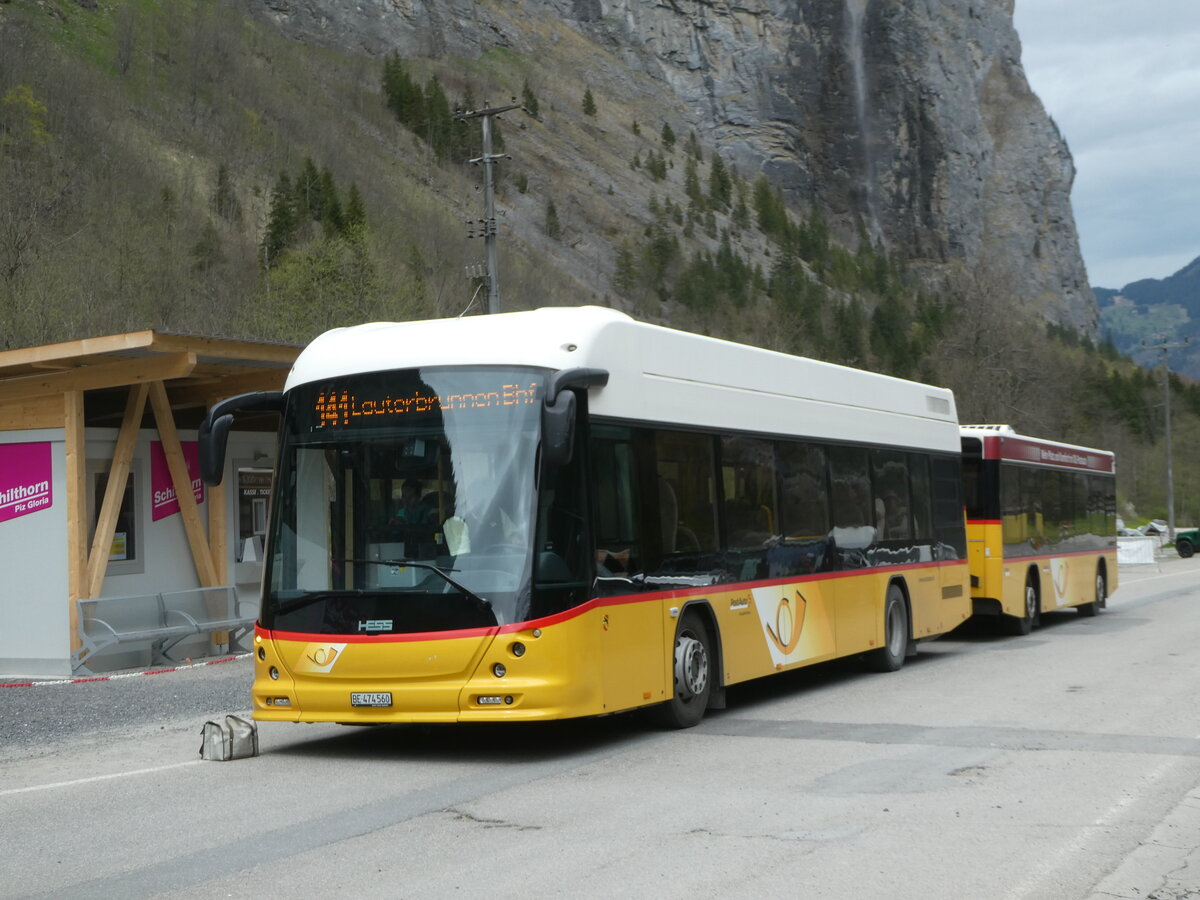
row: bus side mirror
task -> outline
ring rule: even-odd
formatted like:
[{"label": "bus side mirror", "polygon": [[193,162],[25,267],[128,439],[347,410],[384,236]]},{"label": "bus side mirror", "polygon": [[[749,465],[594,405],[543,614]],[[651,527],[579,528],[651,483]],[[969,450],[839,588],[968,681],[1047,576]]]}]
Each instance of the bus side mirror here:
[{"label": "bus side mirror", "polygon": [[605,386],[610,378],[607,370],[592,368],[573,368],[558,371],[552,374],[547,382],[546,399],[542,409],[542,455],[544,464],[553,467],[563,467],[572,460],[575,435],[577,399],[571,388],[586,389]]},{"label": "bus side mirror", "polygon": [[544,405],[542,411],[542,456],[545,465],[557,468],[565,466],[571,461],[574,446],[577,400],[573,391],[563,390],[552,403]]},{"label": "bus side mirror", "polygon": [[282,413],[283,407],[283,393],[279,391],[242,394],[219,402],[210,409],[199,427],[198,438],[201,475],[206,484],[216,485],[222,482],[228,436],[233,424],[235,413],[250,411]]}]

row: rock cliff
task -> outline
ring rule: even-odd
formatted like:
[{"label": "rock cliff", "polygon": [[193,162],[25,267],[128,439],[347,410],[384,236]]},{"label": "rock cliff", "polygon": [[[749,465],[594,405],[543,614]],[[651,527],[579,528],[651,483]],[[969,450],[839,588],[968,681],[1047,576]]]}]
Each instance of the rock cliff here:
[{"label": "rock cliff", "polygon": [[1082,261],[1069,196],[1075,169],[1066,143],[1025,80],[1010,0],[656,0],[360,0],[352,5],[325,0],[242,0],[254,11],[299,38],[378,56],[395,51],[406,57],[475,59],[499,47],[517,55],[548,84],[599,85],[609,97],[639,98],[661,118],[692,129],[747,177],[765,173],[801,211],[814,203],[851,241],[861,232],[924,268],[932,278],[965,268],[983,274],[983,283],[1012,289],[1032,313],[1096,336],[1098,315]]}]

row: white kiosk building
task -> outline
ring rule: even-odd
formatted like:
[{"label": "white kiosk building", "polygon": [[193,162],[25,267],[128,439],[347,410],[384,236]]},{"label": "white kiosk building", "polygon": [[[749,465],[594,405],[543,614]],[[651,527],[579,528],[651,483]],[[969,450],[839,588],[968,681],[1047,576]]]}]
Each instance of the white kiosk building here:
[{"label": "white kiosk building", "polygon": [[[211,489],[199,479],[195,430],[209,405],[243,392],[280,389],[300,347],[143,331],[0,352],[0,679],[65,677],[85,666],[94,671],[152,664],[169,649],[172,659],[205,655],[230,641],[229,629],[203,627],[232,617],[253,618],[261,577],[262,545],[277,426],[275,415],[241,418],[230,439],[223,484]],[[194,609],[167,610],[173,597],[189,598]]]}]

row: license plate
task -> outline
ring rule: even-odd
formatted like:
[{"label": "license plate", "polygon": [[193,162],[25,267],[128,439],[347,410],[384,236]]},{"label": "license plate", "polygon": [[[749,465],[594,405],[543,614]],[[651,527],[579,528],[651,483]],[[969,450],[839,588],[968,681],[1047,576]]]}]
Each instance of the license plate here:
[{"label": "license plate", "polygon": [[392,694],[389,692],[351,692],[351,705],[357,707],[388,707],[392,706]]}]

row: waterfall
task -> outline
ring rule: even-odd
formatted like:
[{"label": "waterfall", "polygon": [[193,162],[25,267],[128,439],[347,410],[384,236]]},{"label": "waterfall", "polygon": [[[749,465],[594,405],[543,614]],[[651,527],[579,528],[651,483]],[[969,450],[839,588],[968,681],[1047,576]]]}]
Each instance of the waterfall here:
[{"label": "waterfall", "polygon": [[867,113],[867,90],[864,51],[864,38],[866,11],[870,0],[846,0],[846,23],[848,52],[852,70],[855,98],[855,110],[862,156],[862,187],[867,207],[868,235],[872,241],[881,240],[882,236],[878,213],[878,189],[870,128]]}]

